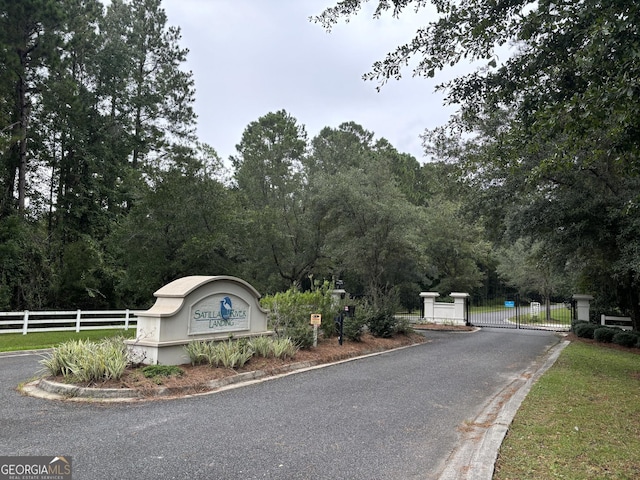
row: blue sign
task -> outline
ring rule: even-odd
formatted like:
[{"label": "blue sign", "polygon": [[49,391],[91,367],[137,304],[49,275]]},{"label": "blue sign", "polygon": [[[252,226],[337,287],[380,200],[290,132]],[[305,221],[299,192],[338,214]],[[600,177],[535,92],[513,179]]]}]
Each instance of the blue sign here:
[{"label": "blue sign", "polygon": [[508,308],[515,308],[515,301],[505,301],[504,304],[505,307]]}]

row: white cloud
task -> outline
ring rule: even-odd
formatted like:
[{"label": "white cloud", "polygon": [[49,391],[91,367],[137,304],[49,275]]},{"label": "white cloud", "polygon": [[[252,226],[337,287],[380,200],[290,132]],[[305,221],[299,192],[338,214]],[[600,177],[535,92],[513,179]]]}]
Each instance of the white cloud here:
[{"label": "white cloud", "polygon": [[444,123],[454,109],[442,107],[442,95],[434,93],[434,85],[443,79],[412,78],[409,70],[400,82],[391,81],[377,93],[375,83],[361,80],[374,61],[379,60],[394,47],[411,39],[417,28],[429,22],[428,11],[415,13],[410,9],[397,20],[388,15],[379,20],[371,19],[371,6],[347,23],[341,22],[329,33],[307,19],[333,4],[328,0],[273,0],[164,0],[169,24],[181,27],[184,45],[190,50],[187,68],[194,72],[196,84],[196,111],[199,117],[198,134],[201,140],[213,146],[224,159],[233,154],[246,126],[268,112],[285,109],[307,128],[308,136],[313,137],[325,126],[336,127],[344,121],[355,121],[378,137],[384,137],[400,151],[412,154],[421,161],[422,153],[419,136],[424,130]]}]

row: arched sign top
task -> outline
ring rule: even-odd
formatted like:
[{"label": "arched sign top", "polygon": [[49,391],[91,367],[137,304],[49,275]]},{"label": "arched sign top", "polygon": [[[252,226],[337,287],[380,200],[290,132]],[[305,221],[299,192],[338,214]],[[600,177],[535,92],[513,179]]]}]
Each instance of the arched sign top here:
[{"label": "arched sign top", "polygon": [[249,283],[239,278],[231,276],[220,275],[216,276],[190,276],[177,279],[170,283],[162,287],[153,294],[158,298],[184,298],[195,290],[209,283],[220,281],[227,281],[239,284],[248,290],[257,298],[261,297],[260,293]]}]

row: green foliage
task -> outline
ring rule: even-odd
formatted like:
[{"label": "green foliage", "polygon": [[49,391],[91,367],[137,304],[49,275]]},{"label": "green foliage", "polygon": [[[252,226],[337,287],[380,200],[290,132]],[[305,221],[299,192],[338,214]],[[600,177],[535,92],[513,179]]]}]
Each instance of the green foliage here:
[{"label": "green foliage", "polygon": [[[153,299],[153,292],[170,281],[183,276],[222,271],[231,274],[236,273],[230,257],[235,249],[233,238],[237,238],[231,227],[235,224],[235,209],[233,197],[215,177],[221,170],[221,162],[214,151],[206,150],[201,153],[205,158],[182,157],[181,163],[158,175],[153,188],[149,188],[107,239],[108,253],[118,267],[117,295],[125,305],[147,306]],[[163,258],[159,263],[156,258]]]},{"label": "green foliage", "polygon": [[318,313],[322,315],[324,330],[328,324],[332,328],[332,321],[335,311],[329,283],[325,282],[322,286],[311,291],[302,292],[295,288],[291,288],[285,292],[278,293],[274,295],[263,297],[261,301],[262,306],[269,310],[268,317],[269,328],[275,330],[279,337],[288,337],[301,348],[309,348],[313,343],[313,329],[310,325],[310,315]]},{"label": "green foliage", "polygon": [[[627,79],[640,77],[639,42],[636,27],[640,22],[640,9],[636,3],[589,0],[573,2],[488,1],[463,2],[445,0],[436,2],[438,10],[410,41],[388,53],[365,77],[385,83],[389,78],[399,78],[408,64],[414,65],[414,74],[431,77],[444,68],[471,61],[478,61],[477,71],[454,78],[439,87],[447,93],[446,101],[459,107],[449,124],[424,135],[428,153],[440,160],[459,165],[464,170],[460,176],[475,192],[466,200],[470,211],[482,218],[494,241],[509,245],[521,239],[533,240],[544,253],[539,271],[546,273],[545,283],[568,280],[581,291],[590,291],[611,299],[607,307],[622,307],[622,314],[632,316],[635,329],[640,321],[640,244],[637,233],[640,223],[638,193],[640,186],[640,106],[637,89]],[[358,14],[365,0],[343,1],[314,18],[328,30],[341,19]],[[414,0],[390,2],[376,1],[375,17],[390,11],[395,16],[426,8],[427,1]],[[519,46],[505,56],[503,50],[508,43]]]},{"label": "green foliage", "polygon": [[104,339],[98,342],[86,340],[73,340],[66,342],[55,348],[48,357],[43,358],[40,362],[52,376],[61,375],[65,377],[71,377],[78,382],[98,382],[113,379],[119,379],[123,374],[128,363],[127,349],[121,337]]},{"label": "green foliage", "polygon": [[4,218],[0,217],[0,310],[18,310],[26,308],[37,309],[49,305],[50,299],[50,283],[52,279],[52,272],[47,260],[47,256],[45,248],[46,242],[43,231],[36,223],[30,222],[16,215],[11,215]]},{"label": "green foliage", "polygon": [[361,341],[362,334],[363,334],[367,325],[368,319],[364,313],[361,309],[357,309],[355,316],[351,317],[345,317],[343,321],[343,334],[346,339],[352,341],[357,342]]},{"label": "green foliage", "polygon": [[601,326],[597,324],[587,323],[580,323],[575,326],[574,331],[577,337],[588,338],[593,339],[595,330],[601,327]]},{"label": "green foliage", "polygon": [[215,363],[227,368],[242,368],[246,362],[250,360],[254,353],[253,351],[246,342],[238,341],[232,341],[231,339],[226,342],[220,342],[215,345],[214,354],[217,360]]},{"label": "green foliage", "polygon": [[242,368],[255,354],[263,357],[288,358],[293,358],[299,347],[289,338],[277,338],[260,336],[248,340],[244,339],[223,341],[193,341],[186,345],[185,349],[192,365],[207,363],[213,367]]},{"label": "green foliage", "polygon": [[266,358],[273,354],[273,338],[264,336],[258,336],[260,337],[255,337],[250,340],[249,343],[250,348],[254,351],[256,355]]},{"label": "green foliage", "polygon": [[299,285],[306,280],[319,256],[321,237],[315,227],[305,184],[306,180],[301,167],[306,155],[307,135],[304,126],[298,124],[296,119],[282,109],[277,112],[271,112],[250,123],[243,133],[240,143],[236,146],[237,154],[231,158],[235,171],[234,177],[238,187],[238,196],[245,210],[240,221],[246,229],[244,254],[248,260],[243,266],[248,277],[256,279],[260,288],[272,287],[270,291],[283,289],[293,285]]},{"label": "green foliage", "polygon": [[216,343],[205,341],[191,341],[184,347],[187,354],[189,356],[191,365],[198,365],[206,362],[213,366],[217,366],[217,360],[214,348]]},{"label": "green foliage", "polygon": [[181,376],[184,374],[184,370],[177,366],[173,365],[149,365],[142,368],[141,371],[145,378],[164,377],[177,376]]},{"label": "green foliage", "polygon": [[395,330],[395,334],[408,335],[414,332],[414,330],[409,319],[405,317],[397,319],[397,321]]},{"label": "green foliage", "polygon": [[579,325],[583,325],[591,323],[590,322],[582,320],[577,320],[573,322],[572,322],[570,330],[575,333],[576,329]]},{"label": "green foliage", "polygon": [[363,301],[358,307],[356,314],[358,311],[362,312],[362,320],[367,326],[368,330],[373,336],[385,338],[391,337],[396,333],[398,326],[398,320],[395,315],[397,304],[391,296],[387,296],[380,299],[378,305],[374,304],[370,301]]},{"label": "green foliage", "polygon": [[620,330],[619,328],[609,327],[601,327],[595,329],[593,334],[593,338],[598,342],[611,343],[613,338]]},{"label": "green foliage", "polygon": [[289,338],[278,338],[272,339],[271,346],[271,351],[274,357],[282,359],[293,358],[298,350],[298,346]]},{"label": "green foliage", "polygon": [[612,338],[612,343],[626,347],[640,347],[640,334],[631,332],[623,331],[618,331]]}]

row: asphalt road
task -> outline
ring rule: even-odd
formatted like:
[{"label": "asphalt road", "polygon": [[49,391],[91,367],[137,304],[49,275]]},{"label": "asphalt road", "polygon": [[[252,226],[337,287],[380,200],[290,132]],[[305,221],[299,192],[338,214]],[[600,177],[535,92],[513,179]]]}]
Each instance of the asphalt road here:
[{"label": "asphalt road", "polygon": [[116,404],[90,404],[43,400],[20,395],[14,388],[38,371],[38,355],[0,355],[0,455],[47,455],[72,456],[74,480],[91,480],[121,478],[150,479],[428,479],[437,478],[460,437],[459,427],[476,417],[493,396],[560,340],[553,332],[500,329],[484,329],[474,333],[428,332],[425,344],[216,393],[180,399]]}]

